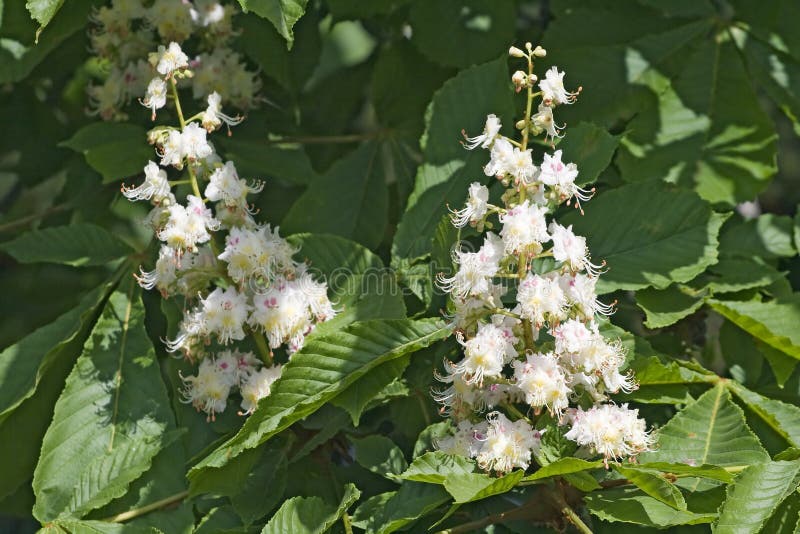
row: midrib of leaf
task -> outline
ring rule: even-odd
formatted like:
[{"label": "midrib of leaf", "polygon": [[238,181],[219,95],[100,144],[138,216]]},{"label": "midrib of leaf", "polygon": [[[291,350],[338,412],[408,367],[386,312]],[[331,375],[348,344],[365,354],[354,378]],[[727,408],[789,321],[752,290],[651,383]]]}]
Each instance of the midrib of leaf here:
[{"label": "midrib of leaf", "polygon": [[121,376],[125,350],[126,345],[133,299],[133,292],[135,287],[132,283],[128,293],[125,317],[123,321],[123,332],[121,338],[120,354],[118,361],[118,369],[116,374],[115,387],[115,395],[111,426],[111,433],[108,447],[108,451],[112,453],[116,432],[116,427],[118,415],[119,402],[121,387],[122,376]]},{"label": "midrib of leaf", "polygon": [[[716,421],[724,390],[724,387],[721,383],[716,386],[717,393],[711,413],[710,418],[709,428],[706,436],[702,458],[701,465],[707,464],[708,455],[710,448],[712,436]],[[698,477],[691,491],[695,491],[699,484],[700,480]]]}]

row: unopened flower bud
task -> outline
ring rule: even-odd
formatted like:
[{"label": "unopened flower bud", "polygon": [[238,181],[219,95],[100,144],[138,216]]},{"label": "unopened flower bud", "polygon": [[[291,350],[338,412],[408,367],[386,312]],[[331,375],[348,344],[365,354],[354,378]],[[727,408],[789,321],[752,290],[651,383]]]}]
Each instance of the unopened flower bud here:
[{"label": "unopened flower bud", "polygon": [[526,73],[518,69],[512,76],[511,80],[515,87],[516,92],[520,92],[524,88],[529,87],[529,79]]},{"label": "unopened flower bud", "polygon": [[546,55],[546,50],[540,46],[536,46],[536,47],[533,51],[533,55],[537,57],[545,57]]},{"label": "unopened flower bud", "polygon": [[522,130],[524,129],[526,125],[526,121],[523,119],[521,120],[519,120],[515,125],[515,126],[518,130]]},{"label": "unopened flower bud", "polygon": [[532,44],[530,42],[526,42],[525,45],[526,49],[530,52],[532,49]]},{"label": "unopened flower bud", "polygon": [[509,55],[513,57],[521,58],[525,55],[523,51],[515,46],[511,46],[509,49]]},{"label": "unopened flower bud", "polygon": [[538,81],[538,79],[537,75],[533,74],[530,74],[529,79],[529,84],[531,85],[535,84],[536,81]]}]

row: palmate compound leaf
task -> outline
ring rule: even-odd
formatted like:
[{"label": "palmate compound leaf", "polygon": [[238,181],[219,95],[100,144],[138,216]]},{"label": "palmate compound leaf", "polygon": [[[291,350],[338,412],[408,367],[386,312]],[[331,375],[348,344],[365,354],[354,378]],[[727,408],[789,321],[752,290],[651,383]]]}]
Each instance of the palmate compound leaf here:
[{"label": "palmate compound leaf", "polygon": [[638,460],[644,463],[651,462],[668,462],[694,465],[711,464],[724,467],[740,467],[769,461],[769,456],[746,424],[743,412],[731,399],[729,390],[721,383],[702,394],[694,403],[687,406],[658,431],[658,448],[654,451],[641,454]]},{"label": "palmate compound leaf", "polygon": [[719,517],[714,526],[714,533],[719,534],[727,534],[757,532],[788,496],[795,492],[800,481],[800,460],[792,461],[774,461],[751,466],[738,476],[735,483],[728,486],[727,497],[720,511]]},{"label": "palmate compound leaf", "polygon": [[304,347],[293,355],[291,361],[284,366],[281,378],[273,385],[271,394],[260,402],[256,411],[251,415],[238,433],[196,465],[189,473],[190,480],[200,478],[205,470],[222,467],[233,457],[264,442],[296,421],[307,416],[335,397],[375,367],[425,347],[448,336],[451,330],[438,320],[375,320],[355,323],[341,330],[310,337]]},{"label": "palmate compound leaf", "polygon": [[718,232],[727,216],[713,212],[710,206],[693,192],[671,188],[655,182],[646,182],[620,187],[600,194],[585,206],[585,215],[575,212],[563,216],[562,224],[571,225],[577,234],[586,236],[589,249],[595,262],[607,261],[607,270],[598,281],[598,293],[605,293],[619,289],[664,288],[674,282],[684,282],[692,279],[717,261]]},{"label": "palmate compound leaf", "polygon": [[132,253],[131,247],[103,228],[89,223],[78,223],[65,226],[54,227],[26,232],[13,240],[0,244],[0,248],[21,263],[34,263],[38,262],[57,263],[75,266],[87,266],[102,265]]},{"label": "palmate compound leaf", "polygon": [[74,368],[56,405],[52,422],[45,435],[40,458],[34,474],[33,488],[37,499],[32,514],[43,523],[59,518],[78,518],[124,494],[129,484],[149,468],[154,457],[175,434],[173,418],[153,347],[144,327],[144,311],[137,286],[132,281],[111,295]]},{"label": "palmate compound leaf", "polygon": [[360,496],[360,491],[352,484],[346,484],[344,494],[339,504],[335,505],[328,503],[320,497],[295,497],[286,501],[273,516],[262,530],[260,534],[321,534],[330,529],[333,525]]}]

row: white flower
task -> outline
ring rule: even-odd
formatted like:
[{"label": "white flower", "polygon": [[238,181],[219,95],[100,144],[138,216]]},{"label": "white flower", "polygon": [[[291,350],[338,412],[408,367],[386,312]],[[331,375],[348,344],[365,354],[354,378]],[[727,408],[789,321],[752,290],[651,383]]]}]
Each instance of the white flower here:
[{"label": "white flower", "polygon": [[312,313],[318,321],[326,321],[332,318],[336,315],[336,311],[328,297],[328,287],[326,283],[315,281],[310,273],[306,271],[306,265],[302,263],[298,265],[295,281],[294,282],[296,287],[304,296]]},{"label": "white flower", "polygon": [[503,138],[499,138],[493,143],[490,155],[490,161],[485,165],[484,170],[486,176],[502,178],[502,176],[509,172],[511,161],[514,155],[514,147],[509,141]]},{"label": "white flower", "polygon": [[435,444],[438,449],[444,453],[474,458],[483,446],[488,428],[488,423],[484,422],[474,425],[469,421],[465,420],[459,422],[456,430],[453,435],[439,440]]},{"label": "white flower", "polygon": [[504,224],[500,234],[503,240],[506,253],[511,254],[518,254],[523,252],[538,253],[541,249],[541,243],[548,241],[550,237],[547,232],[547,225],[545,217],[546,208],[536,205],[531,205],[527,199],[521,204],[516,206],[500,216],[500,222]]},{"label": "white flower", "polygon": [[172,165],[179,169],[183,167],[183,159],[184,155],[183,146],[183,138],[180,132],[176,130],[169,130],[166,139],[160,144],[160,153],[161,157],[160,164],[163,166],[167,166]]},{"label": "white flower", "polygon": [[530,464],[531,456],[540,446],[540,434],[535,430],[523,419],[512,422],[500,412],[493,412],[487,415],[488,428],[480,450],[476,458],[479,466],[487,471],[492,470],[499,474],[507,473],[516,468],[527,469]]},{"label": "white flower", "polygon": [[542,98],[546,104],[571,104],[576,100],[578,92],[573,93],[567,92],[564,87],[563,82],[564,72],[559,72],[556,66],[552,66],[546,73],[544,78],[539,83],[539,87],[542,92]]},{"label": "white flower", "polygon": [[482,148],[487,148],[492,145],[492,144],[497,137],[501,128],[501,123],[498,117],[491,113],[487,118],[484,129],[482,134],[474,137],[466,137],[465,148],[471,150],[479,146]]},{"label": "white flower", "polygon": [[488,206],[489,192],[487,187],[477,182],[473,182],[469,187],[468,199],[466,205],[463,209],[456,211],[452,211],[451,219],[455,227],[462,227],[469,223],[475,224],[482,220],[488,210]]},{"label": "white flower", "polygon": [[259,229],[254,230],[236,227],[232,228],[226,238],[226,245],[224,250],[218,258],[228,263],[227,268],[228,273],[234,281],[240,283],[253,276],[261,276],[269,282],[276,274],[295,269],[292,256],[296,251],[290,244],[280,237],[278,227],[274,231],[267,225]]},{"label": "white flower", "polygon": [[579,208],[581,201],[587,201],[591,199],[593,195],[593,190],[586,190],[581,188],[574,183],[578,175],[578,171],[577,166],[573,163],[564,164],[562,161],[562,151],[557,149],[552,156],[548,154],[544,154],[543,161],[538,179],[543,183],[553,188],[559,196],[561,200],[575,197]]},{"label": "white flower", "polygon": [[158,231],[157,237],[171,247],[180,252],[196,250],[198,244],[207,242],[210,238],[209,230],[215,230],[219,228],[219,223],[213,217],[210,210],[205,207],[202,200],[192,195],[187,195],[188,206],[185,207],[178,204],[169,206],[168,210],[169,216],[167,222],[162,229]]},{"label": "white flower", "polygon": [[181,135],[182,155],[192,161],[205,158],[213,154],[213,150],[206,138],[207,134],[206,130],[202,128],[195,123],[189,123],[184,129]]},{"label": "white flower", "polygon": [[218,128],[224,122],[228,127],[242,123],[243,117],[232,117],[221,112],[221,95],[215,91],[208,95],[207,100],[208,105],[206,109],[203,113],[201,119],[202,126],[209,132],[211,132]]},{"label": "white flower", "polygon": [[162,39],[182,42],[188,38],[191,34],[193,29],[190,11],[191,3],[187,2],[172,0],[156,0],[147,12],[147,19],[151,27],[155,28]]},{"label": "white flower", "polygon": [[551,334],[555,340],[555,352],[562,356],[572,354],[574,355],[579,353],[593,341],[594,333],[581,322],[574,319],[570,319],[551,329]]},{"label": "white flower", "polygon": [[557,281],[534,274],[530,272],[520,284],[517,293],[517,301],[519,305],[519,313],[535,325],[540,326],[546,321],[556,321],[563,318],[566,305],[566,298]]},{"label": "white flower", "polygon": [[552,221],[549,227],[553,242],[552,254],[556,261],[565,263],[574,272],[580,271],[585,269],[590,275],[596,276],[601,267],[591,263],[585,237],[574,235],[571,225],[566,228]]},{"label": "white flower", "polygon": [[247,297],[243,294],[238,293],[234,286],[224,290],[217,288],[208,295],[205,299],[201,299],[200,304],[204,329],[207,334],[216,334],[219,343],[226,345],[233,340],[241,340],[245,339],[244,325],[252,308],[248,303]]},{"label": "white flower", "polygon": [[166,84],[163,79],[156,77],[149,82],[142,104],[152,110],[152,115],[151,119],[155,121],[156,115],[156,110],[160,109],[166,105],[167,93],[167,89]]},{"label": "white flower", "polygon": [[176,270],[178,265],[179,259],[175,249],[163,244],[159,251],[159,256],[157,260],[153,271],[146,272],[140,269],[140,274],[136,276],[136,280],[142,288],[149,290],[157,287],[163,294],[167,293],[170,285],[176,280]]},{"label": "white flower", "polygon": [[126,188],[123,184],[122,189],[123,195],[130,200],[134,201],[141,200],[152,200],[153,204],[158,205],[170,198],[171,191],[166,172],[159,168],[156,163],[149,161],[144,168],[145,180],[143,184],[134,188]]},{"label": "white flower", "polygon": [[545,103],[540,103],[538,107],[538,112],[531,117],[532,124],[535,128],[546,132],[546,137],[555,138],[563,137],[563,126],[558,126],[555,122],[552,107],[544,104]]},{"label": "white flower", "polygon": [[225,411],[227,399],[230,394],[232,386],[229,375],[218,368],[212,358],[204,358],[200,364],[197,376],[191,376],[183,378],[184,384],[183,394],[185,402],[191,403],[197,410],[205,412],[210,420],[215,420],[215,414]]},{"label": "white flower", "polygon": [[270,348],[277,348],[284,342],[288,343],[288,349],[290,353],[300,349],[303,344],[305,335],[309,334],[313,327],[312,316],[307,298],[303,292],[298,289],[292,281],[278,277],[264,294],[255,295],[253,299],[254,309],[249,319],[249,323],[254,327],[260,328],[266,334]]},{"label": "white flower", "polygon": [[188,56],[182,50],[179,44],[173,41],[166,48],[162,45],[158,47],[155,67],[158,73],[168,78],[177,70],[188,67]]},{"label": "white flower", "polygon": [[485,377],[495,377],[500,376],[504,366],[518,355],[513,345],[518,341],[508,329],[491,324],[481,324],[475,336],[465,341],[463,335],[458,335],[457,340],[464,348],[464,358],[452,367],[459,373],[464,373],[464,380],[468,383],[482,383]]},{"label": "white flower", "polygon": [[463,298],[470,296],[480,296],[488,293],[492,285],[490,280],[497,272],[499,268],[499,263],[502,258],[502,243],[494,233],[487,232],[483,246],[476,253],[470,253],[459,250],[454,250],[453,261],[459,265],[458,270],[454,276],[448,278],[439,273],[437,282],[442,289],[458,297]]},{"label": "white flower", "polygon": [[512,152],[512,154],[507,163],[506,172],[512,175],[519,181],[527,184],[531,182],[536,172],[536,168],[533,163],[530,150],[521,150],[515,147]]},{"label": "white flower", "polygon": [[517,361],[513,363],[516,386],[524,393],[526,402],[534,408],[546,407],[550,412],[559,413],[568,407],[568,397],[571,391],[567,384],[567,377],[554,353],[545,354],[529,354],[525,362]]},{"label": "white flower", "polygon": [[607,316],[613,312],[613,306],[602,303],[597,299],[596,290],[597,277],[578,273],[572,274],[568,273],[559,276],[559,284],[563,291],[570,305],[574,306],[581,317],[586,320],[591,320],[595,314],[599,314]]},{"label": "white flower", "polygon": [[271,391],[271,385],[281,376],[281,365],[276,365],[272,367],[264,367],[257,371],[250,374],[240,387],[240,391],[242,398],[241,408],[245,411],[241,415],[251,414],[257,406],[259,400],[269,395]]},{"label": "white flower", "polygon": [[606,462],[610,459],[620,460],[629,457],[633,457],[642,452],[650,450],[655,441],[654,437],[647,432],[645,420],[638,418],[638,410],[628,409],[627,404],[619,406],[608,404],[593,407],[586,411],[579,408],[573,417],[572,427],[564,436],[593,452],[604,456]]},{"label": "white flower", "polygon": [[485,316],[488,308],[495,308],[502,305],[501,298],[506,290],[501,284],[489,284],[487,291],[477,296],[462,298],[455,296],[452,298],[455,310],[452,318],[456,329],[463,330],[469,329],[479,318]]},{"label": "white flower", "polygon": [[209,176],[209,183],[206,188],[204,193],[207,199],[213,202],[222,201],[229,206],[246,206],[246,194],[259,192],[264,188],[262,183],[251,186],[239,178],[233,162],[229,161],[222,166],[215,169],[213,173]]},{"label": "white flower", "polygon": [[223,5],[213,0],[195,0],[190,11],[192,21],[199,26],[204,27],[212,26],[224,21],[226,16],[226,11]]}]

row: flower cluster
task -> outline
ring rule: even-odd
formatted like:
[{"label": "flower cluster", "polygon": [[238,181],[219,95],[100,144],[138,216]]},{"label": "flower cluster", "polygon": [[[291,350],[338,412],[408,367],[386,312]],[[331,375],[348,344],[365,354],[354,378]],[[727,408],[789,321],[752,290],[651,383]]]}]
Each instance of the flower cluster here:
[{"label": "flower cluster", "polygon": [[[216,0],[113,0],[111,7],[103,6],[94,11],[90,33],[91,47],[104,73],[102,83],[90,86],[89,93],[92,111],[105,120],[122,120],[126,119],[125,106],[146,94],[142,102],[154,111],[166,104],[167,84],[153,76],[157,73],[161,75],[191,65],[193,75],[180,80],[179,87],[190,86],[194,99],[204,98],[216,92],[224,101],[242,110],[250,109],[256,104],[260,82],[255,72],[248,70],[243,58],[230,47],[230,41],[235,35],[231,23],[233,8]],[[172,43],[155,64],[146,60],[147,52],[155,48],[161,42]],[[191,58],[180,49],[190,39],[199,52]]]},{"label": "flower cluster", "polygon": [[[161,245],[153,271],[141,271],[136,280],[146,289],[158,289],[164,298],[179,297],[183,300],[184,315],[175,338],[167,341],[167,349],[200,361],[198,375],[185,377],[185,399],[211,418],[225,409],[229,395],[237,389],[241,396],[243,414],[251,413],[259,399],[269,394],[271,383],[280,375],[280,365],[273,365],[273,350],[285,346],[288,356],[302,347],[305,339],[318,322],[330,319],[336,313],[328,297],[326,284],[314,280],[304,263],[292,259],[297,250],[280,236],[278,228],[257,224],[247,195],[261,191],[262,184],[241,179],[233,162],[221,160],[207,136],[224,124],[237,123],[222,112],[222,98],[216,91],[207,95],[208,109],[186,119],[181,108],[177,80],[192,76],[186,56],[175,41],[151,54],[150,61],[157,73],[149,84],[165,95],[156,102],[155,92],[149,90],[143,102],[155,112],[174,100],[179,126],[156,126],[148,135],[160,159],[144,166],[144,181],[136,187],[122,187],[123,194],[132,201],[149,201],[153,206],[146,220]],[[238,352],[247,344],[254,346],[268,365],[262,368],[251,352]],[[192,189],[180,203],[173,186],[187,185]],[[177,179],[170,182],[169,173],[178,174]]]},{"label": "flower cluster", "polygon": [[[483,134],[465,139],[464,148],[489,150],[489,160],[484,169],[486,176],[496,178],[506,189],[497,204],[492,203],[489,188],[477,182],[470,185],[465,207],[451,214],[455,227],[499,228],[498,232],[485,231],[481,247],[472,253],[457,247],[452,258],[458,269],[452,276],[438,276],[439,286],[450,294],[452,318],[464,356],[459,362],[444,362],[444,373],[436,377],[447,386],[434,395],[457,426],[455,434],[439,443],[440,450],[473,457],[484,470],[504,473],[516,468],[526,469],[539,450],[541,432],[516,406],[523,403],[536,416],[546,409],[560,425],[572,425],[565,435],[592,454],[600,454],[607,460],[631,457],[651,447],[653,439],[636,410],[605,403],[609,394],[637,388],[631,374],[625,372],[626,354],[620,341],[607,339],[601,332],[597,317],[612,314],[612,307],[599,301],[594,288],[603,267],[592,262],[585,238],[553,219],[559,205],[589,201],[593,193],[577,186],[578,167],[565,160],[561,149],[545,155],[538,166],[528,145],[530,136],[544,133],[546,138],[561,137],[563,128],[555,126],[553,111],[558,105],[574,103],[579,91],[569,93],[563,86],[564,73],[552,66],[533,92],[538,78],[533,73],[534,58],[546,55],[544,49],[527,45],[527,52],[512,47],[510,55],[528,59],[528,72],[517,71],[511,78],[518,90],[527,89],[527,116],[516,124],[523,134],[520,142],[501,135],[502,123],[496,115],[488,115]],[[541,97],[537,113],[532,113],[534,98]],[[501,282],[515,280],[515,292]],[[484,417],[478,415],[490,408],[494,410]]]}]

